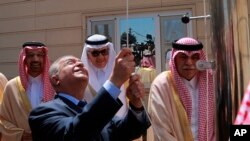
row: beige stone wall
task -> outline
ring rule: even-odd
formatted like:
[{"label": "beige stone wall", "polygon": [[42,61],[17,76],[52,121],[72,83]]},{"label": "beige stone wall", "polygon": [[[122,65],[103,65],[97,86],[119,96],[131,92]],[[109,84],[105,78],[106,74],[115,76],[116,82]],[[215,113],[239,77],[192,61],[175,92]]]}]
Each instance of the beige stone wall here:
[{"label": "beige stone wall", "polygon": [[[49,48],[49,56],[52,61],[58,57],[67,54],[71,54],[80,57],[82,50],[82,45],[86,35],[86,18],[94,16],[106,16],[116,14],[125,14],[126,4],[126,0],[1,0],[0,3],[0,72],[4,73],[9,79],[17,75],[18,75],[17,64],[18,57],[21,46],[25,41],[30,41],[34,40],[44,42]],[[192,9],[194,17],[195,16],[203,15],[203,0],[130,0],[129,6],[130,8],[130,13],[136,13],[177,10],[186,9]],[[193,27],[193,35],[204,42],[206,38],[204,32],[203,20],[192,21]],[[207,26],[207,31],[210,31],[209,26]]]}]

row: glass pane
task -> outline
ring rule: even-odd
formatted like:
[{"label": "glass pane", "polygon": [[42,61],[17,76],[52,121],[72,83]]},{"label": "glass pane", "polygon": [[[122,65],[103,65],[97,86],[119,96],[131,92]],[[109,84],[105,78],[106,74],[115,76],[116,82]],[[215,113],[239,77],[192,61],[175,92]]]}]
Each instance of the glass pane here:
[{"label": "glass pane", "polygon": [[172,48],[172,43],[173,41],[185,36],[187,36],[187,25],[183,23],[182,23],[181,19],[182,15],[178,15],[176,16],[170,16],[162,17],[160,18],[161,44],[161,61],[162,59],[161,65],[162,71],[167,70],[168,70],[169,53],[168,53]]},{"label": "glass pane", "polygon": [[127,20],[128,19],[122,19],[119,21],[120,37],[120,43],[121,47],[126,47],[127,45],[127,35],[129,40],[128,42],[128,46],[133,50],[133,54],[135,55],[135,61],[137,66],[140,66],[141,59],[143,58],[143,55],[150,56],[154,61],[153,60],[154,67],[155,69],[155,29],[154,18],[152,17],[143,17],[139,18],[131,18]]},{"label": "glass pane", "polygon": [[107,36],[112,43],[114,40],[114,21],[112,20],[108,20],[110,21],[93,21],[91,24],[91,34],[101,34]]}]

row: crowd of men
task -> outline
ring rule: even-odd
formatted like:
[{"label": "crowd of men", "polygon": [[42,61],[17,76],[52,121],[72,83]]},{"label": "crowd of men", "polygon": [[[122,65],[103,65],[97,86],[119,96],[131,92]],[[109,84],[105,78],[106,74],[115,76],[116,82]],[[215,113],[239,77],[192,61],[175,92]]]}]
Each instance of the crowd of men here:
[{"label": "crowd of men", "polygon": [[[144,72],[134,73],[136,69],[133,52],[128,48],[124,48],[119,52],[115,52],[113,45],[105,35],[94,34],[88,37],[85,41],[82,54],[80,58],[72,55],[61,56],[50,65],[48,54],[48,48],[44,43],[38,42],[25,42],[22,47],[19,57],[18,64],[19,75],[9,80],[0,72],[0,137],[1,141],[43,141],[47,140],[60,141],[76,141],[80,140],[93,141],[130,141],[138,139],[152,141],[216,141],[215,122],[215,98],[211,71],[207,70],[200,71],[196,67],[196,62],[200,60],[206,61],[207,60],[202,43],[195,39],[190,37],[184,37],[177,40],[172,43],[172,48],[169,57],[168,66],[169,70],[164,71],[157,75],[155,74],[150,80],[149,95],[144,105],[145,87],[142,80],[147,80]],[[236,119],[235,124],[245,124],[250,123],[250,113],[247,106],[250,102],[250,89],[248,88],[243,101],[242,106]],[[141,62],[141,68],[155,69],[155,63],[146,56]],[[148,139],[144,136],[147,132]]]}]

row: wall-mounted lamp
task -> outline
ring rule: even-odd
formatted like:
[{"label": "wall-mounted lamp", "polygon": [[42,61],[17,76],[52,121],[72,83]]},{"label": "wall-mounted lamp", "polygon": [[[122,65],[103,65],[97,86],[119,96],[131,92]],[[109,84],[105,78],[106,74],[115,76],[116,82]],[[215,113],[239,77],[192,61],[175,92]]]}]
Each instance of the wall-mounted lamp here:
[{"label": "wall-mounted lamp", "polygon": [[182,19],[181,17],[182,22],[186,24],[190,22],[190,20],[204,18],[210,18],[211,16],[210,15],[200,16],[189,17],[188,13],[184,15],[183,15]]}]

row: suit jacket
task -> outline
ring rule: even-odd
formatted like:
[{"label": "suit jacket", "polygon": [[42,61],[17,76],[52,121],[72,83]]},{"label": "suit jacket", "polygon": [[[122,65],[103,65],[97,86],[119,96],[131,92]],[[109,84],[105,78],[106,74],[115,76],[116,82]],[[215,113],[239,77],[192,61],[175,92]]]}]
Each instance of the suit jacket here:
[{"label": "suit jacket", "polygon": [[147,129],[150,125],[149,121],[146,115],[145,111],[143,111],[143,122],[139,122],[130,109],[124,119],[113,117],[123,104],[118,100],[120,99],[115,100],[104,88],[101,88],[96,97],[92,102],[84,106],[84,108],[80,108],[65,98],[60,96],[56,96],[54,100],[47,103],[43,103],[36,108],[31,111],[29,118],[29,123],[32,133],[33,141],[129,141],[139,137],[142,133],[146,132]]}]

